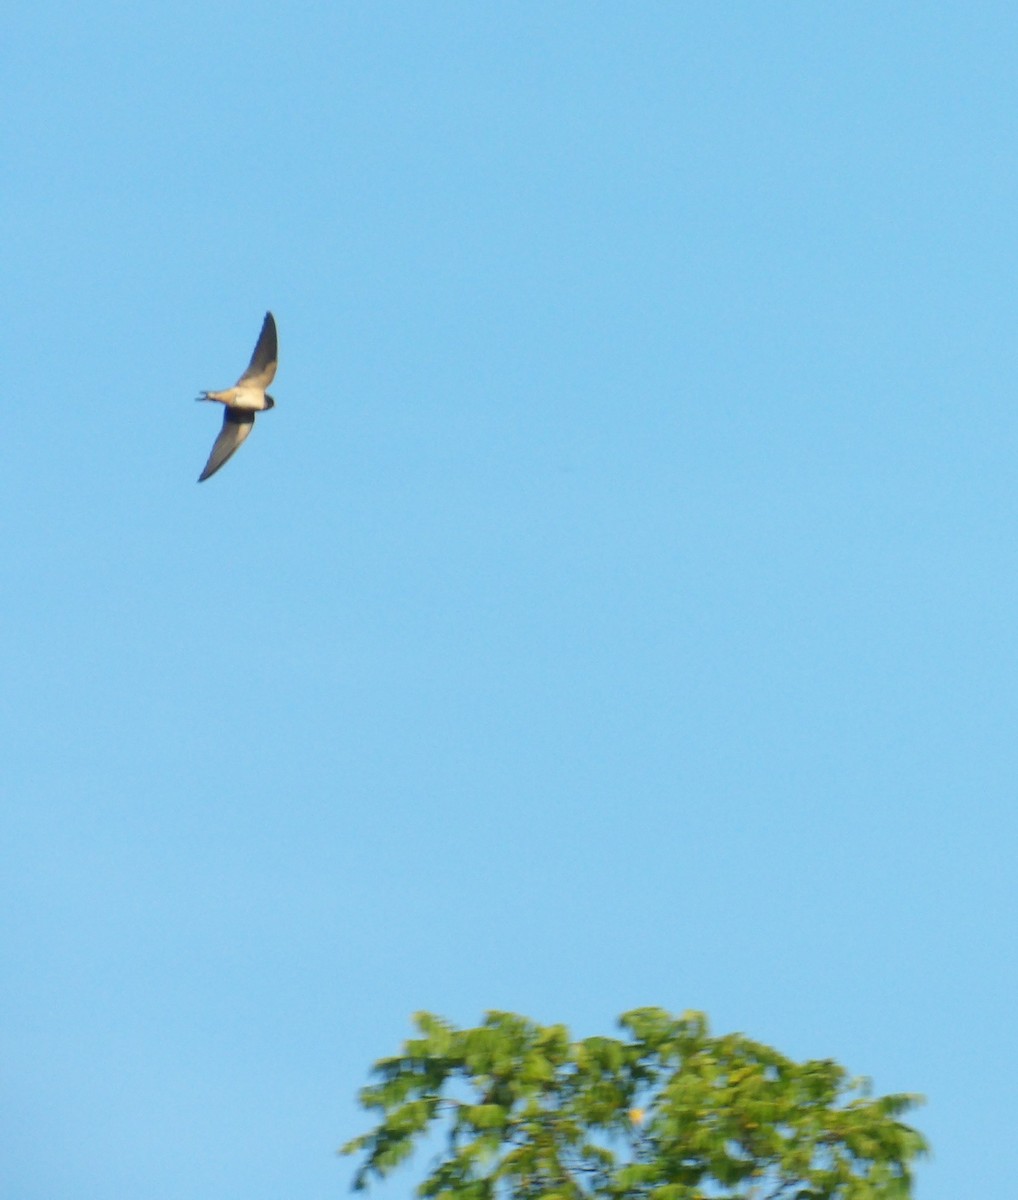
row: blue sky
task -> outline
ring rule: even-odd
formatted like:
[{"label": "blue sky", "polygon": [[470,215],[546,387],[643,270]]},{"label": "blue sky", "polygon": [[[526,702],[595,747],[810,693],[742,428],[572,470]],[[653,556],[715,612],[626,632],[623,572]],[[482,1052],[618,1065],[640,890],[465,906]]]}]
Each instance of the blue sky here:
[{"label": "blue sky", "polygon": [[[1018,14],[1012,5],[600,4],[74,4],[41,0],[8,13],[0,56],[3,264],[1,747],[0,1191],[13,1200],[270,1200],[342,1196],[353,1168],[333,1151],[365,1124],[354,1099],[373,1059],[396,1050],[421,1007],[466,1024],[499,1007],[596,1034],[634,1005],[706,1009],[716,1030],[740,1029],[797,1057],[835,1057],[883,1091],[922,1091],[935,1157],[920,1170],[920,1200],[1006,1193],[1018,1089],[1014,1025],[1018,744],[1018,361],[1014,282],[1018,272]],[[219,475],[197,487],[220,417],[192,397],[236,378],[270,307],[280,328],[276,405]],[[409,1196],[412,1171],[379,1194]]]}]

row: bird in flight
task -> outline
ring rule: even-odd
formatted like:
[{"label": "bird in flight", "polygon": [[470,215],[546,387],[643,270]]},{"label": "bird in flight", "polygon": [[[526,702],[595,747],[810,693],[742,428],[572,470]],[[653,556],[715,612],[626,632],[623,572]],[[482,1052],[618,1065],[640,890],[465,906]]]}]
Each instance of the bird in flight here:
[{"label": "bird in flight", "polygon": [[220,391],[205,391],[196,399],[222,403],[225,407],[223,424],[204,469],[197,482],[205,481],[225,464],[251,432],[256,411],[271,409],[275,402],[266,392],[277,371],[277,332],[274,318],[271,312],[267,312],[249,365],[233,387]]}]

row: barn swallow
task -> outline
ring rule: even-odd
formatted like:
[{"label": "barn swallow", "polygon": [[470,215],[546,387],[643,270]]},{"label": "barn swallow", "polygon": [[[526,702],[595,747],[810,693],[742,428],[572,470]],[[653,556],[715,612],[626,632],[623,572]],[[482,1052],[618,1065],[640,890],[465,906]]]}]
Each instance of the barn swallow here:
[{"label": "barn swallow", "polygon": [[204,469],[197,482],[206,480],[226,463],[250,433],[253,426],[255,412],[271,409],[276,401],[265,391],[275,376],[277,365],[277,332],[273,315],[268,311],[248,367],[233,387],[222,391],[203,391],[197,400],[219,402],[225,405],[223,424]]}]

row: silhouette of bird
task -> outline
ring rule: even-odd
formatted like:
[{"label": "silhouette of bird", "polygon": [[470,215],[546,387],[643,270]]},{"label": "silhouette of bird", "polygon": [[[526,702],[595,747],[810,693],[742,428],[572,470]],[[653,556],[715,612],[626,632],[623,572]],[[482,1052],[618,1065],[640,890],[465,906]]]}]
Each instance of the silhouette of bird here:
[{"label": "silhouette of bird", "polygon": [[233,387],[220,391],[206,391],[196,398],[200,401],[220,402],[225,406],[223,424],[204,469],[197,482],[205,481],[225,464],[251,432],[256,412],[274,408],[275,400],[265,392],[276,374],[278,353],[276,324],[272,312],[267,312],[249,365]]}]

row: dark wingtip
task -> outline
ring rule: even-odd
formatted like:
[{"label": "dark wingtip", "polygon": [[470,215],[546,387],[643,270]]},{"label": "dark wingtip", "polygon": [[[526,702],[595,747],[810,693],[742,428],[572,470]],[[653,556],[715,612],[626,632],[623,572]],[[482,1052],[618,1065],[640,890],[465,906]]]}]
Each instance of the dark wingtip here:
[{"label": "dark wingtip", "polygon": [[199,483],[203,482],[213,475],[224,465],[226,460],[212,466],[211,459],[205,466],[197,481]]}]

